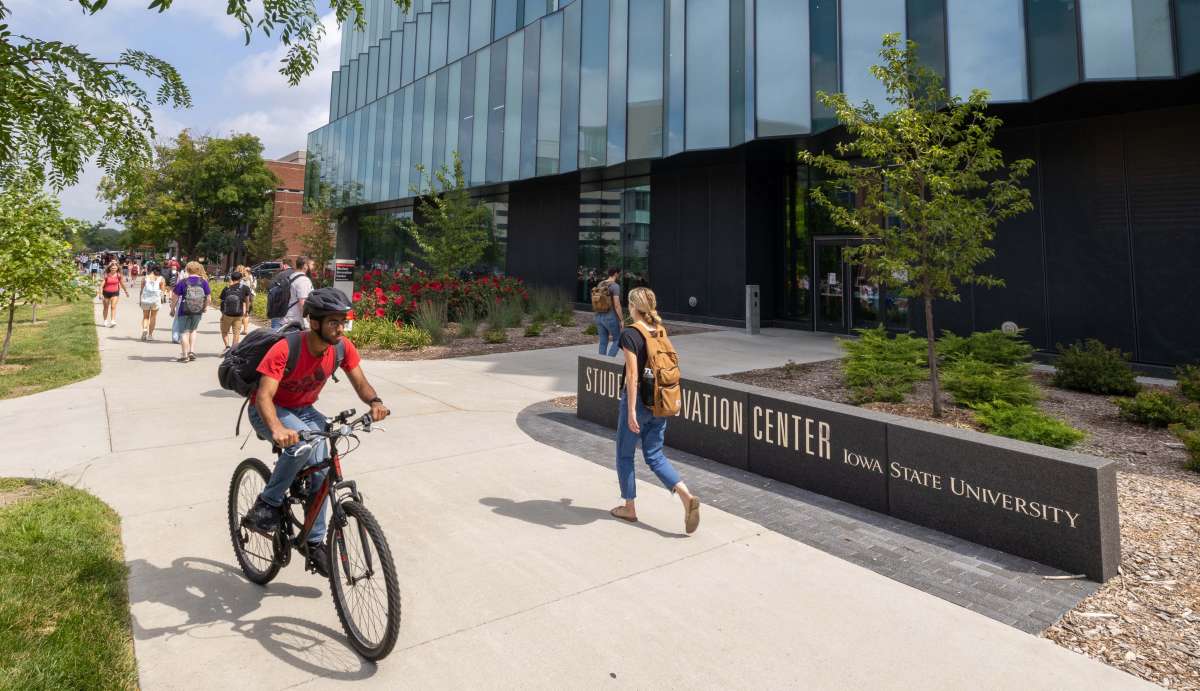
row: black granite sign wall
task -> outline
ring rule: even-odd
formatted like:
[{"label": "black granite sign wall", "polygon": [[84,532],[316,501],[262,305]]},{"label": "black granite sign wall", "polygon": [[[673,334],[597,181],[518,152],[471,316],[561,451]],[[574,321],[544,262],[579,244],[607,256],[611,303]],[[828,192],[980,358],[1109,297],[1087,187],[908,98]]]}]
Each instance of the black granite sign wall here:
[{"label": "black granite sign wall", "polygon": [[[1114,462],[984,434],[892,416],[825,401],[780,393],[711,378],[685,378],[681,383],[684,410],[667,425],[667,445],[956,536],[1102,581],[1116,575],[1120,552]],[[623,363],[614,359],[580,356],[577,416],[615,429],[623,379]]]}]

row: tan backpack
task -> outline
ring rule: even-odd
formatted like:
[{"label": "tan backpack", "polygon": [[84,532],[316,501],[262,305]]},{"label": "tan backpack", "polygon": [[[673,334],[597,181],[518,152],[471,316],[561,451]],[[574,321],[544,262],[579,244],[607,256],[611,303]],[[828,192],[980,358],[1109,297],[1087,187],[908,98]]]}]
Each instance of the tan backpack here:
[{"label": "tan backpack", "polygon": [[639,322],[633,326],[639,330],[646,342],[647,354],[646,366],[650,369],[653,375],[653,393],[651,409],[652,415],[659,417],[670,417],[677,416],[681,409],[680,371],[678,365],[678,356],[667,335],[665,327],[661,324],[653,335]]},{"label": "tan backpack", "polygon": [[605,279],[595,286],[591,292],[591,301],[594,313],[605,313],[613,309],[612,297],[609,288],[612,284],[611,280]]}]

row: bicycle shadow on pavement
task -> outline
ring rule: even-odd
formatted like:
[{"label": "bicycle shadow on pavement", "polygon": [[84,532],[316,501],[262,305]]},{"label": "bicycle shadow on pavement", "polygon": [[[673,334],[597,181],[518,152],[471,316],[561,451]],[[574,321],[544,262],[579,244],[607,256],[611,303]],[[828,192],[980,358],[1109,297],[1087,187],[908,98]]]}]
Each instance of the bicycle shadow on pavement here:
[{"label": "bicycle shadow on pavement", "polygon": [[[336,680],[355,680],[369,678],[376,672],[376,665],[361,658],[350,646],[344,633],[329,627],[293,617],[272,615],[253,619],[245,618],[260,608],[266,598],[325,598],[329,594],[320,588],[273,582],[264,587],[248,582],[238,568],[213,560],[196,557],[180,557],[166,567],[159,567],[139,558],[129,562],[129,587],[132,629],[135,639],[146,640],[178,636],[207,637],[202,630],[214,624],[229,623],[234,631],[256,642],[277,658],[309,674]],[[187,618],[181,623],[162,626],[144,626],[138,615],[138,605],[151,605],[152,611],[161,612],[164,606],[180,612]]]},{"label": "bicycle shadow on pavement", "polygon": [[[626,522],[612,516],[608,510],[573,505],[573,498],[562,498],[556,501],[546,500],[530,500],[518,502],[506,498],[492,497],[485,497],[478,500],[481,504],[492,507],[493,513],[562,531],[568,526],[583,526],[599,520]],[[687,538],[685,534],[668,532],[640,521],[629,525],[649,531],[665,538]]]}]

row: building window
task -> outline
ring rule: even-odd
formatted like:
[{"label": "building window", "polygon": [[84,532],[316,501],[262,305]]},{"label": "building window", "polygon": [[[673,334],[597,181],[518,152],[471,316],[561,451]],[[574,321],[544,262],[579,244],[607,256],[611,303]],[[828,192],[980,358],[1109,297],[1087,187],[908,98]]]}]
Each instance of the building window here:
[{"label": "building window", "polygon": [[688,150],[729,146],[730,122],[729,98],[730,94],[730,17],[729,0],[693,0],[687,4],[686,29],[686,81],[694,87],[686,89],[686,110],[685,145]]},{"label": "building window", "polygon": [[590,302],[590,290],[607,276],[608,268],[619,268],[622,272],[622,286],[625,291],[638,286],[649,285],[649,249],[651,222],[651,195],[649,179],[639,178],[585,184],[581,186],[579,198],[578,257],[576,302]]},{"label": "building window", "polygon": [[949,39],[949,57],[950,89],[955,96],[968,98],[973,89],[988,89],[992,102],[1019,101],[1027,98],[1023,3],[1019,0],[947,0],[947,31]]},{"label": "building window", "polygon": [[630,5],[629,26],[629,56],[627,96],[628,117],[628,159],[659,158],[663,153],[663,95],[664,27],[663,0],[641,0]]},{"label": "building window", "polygon": [[809,16],[806,4],[788,0],[758,0],[757,25],[757,59],[756,70],[761,87],[757,89],[757,134],[762,137],[808,133],[811,116],[809,76]]},{"label": "building window", "polygon": [[583,0],[580,79],[579,134],[579,148],[578,163],[580,168],[604,166],[606,162],[608,70],[608,54],[609,0]]}]

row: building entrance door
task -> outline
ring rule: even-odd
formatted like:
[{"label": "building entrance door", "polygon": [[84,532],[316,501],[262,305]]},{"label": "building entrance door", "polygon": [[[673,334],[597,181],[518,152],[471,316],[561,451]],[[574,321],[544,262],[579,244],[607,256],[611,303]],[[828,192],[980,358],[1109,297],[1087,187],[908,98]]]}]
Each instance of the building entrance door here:
[{"label": "building entrance door", "polygon": [[861,244],[862,240],[842,238],[816,238],[814,242],[815,272],[817,289],[815,295],[816,330],[845,334],[853,329],[872,328],[882,323],[893,329],[906,329],[908,317],[907,299],[882,287],[871,273],[863,267],[847,262],[845,249]]}]

